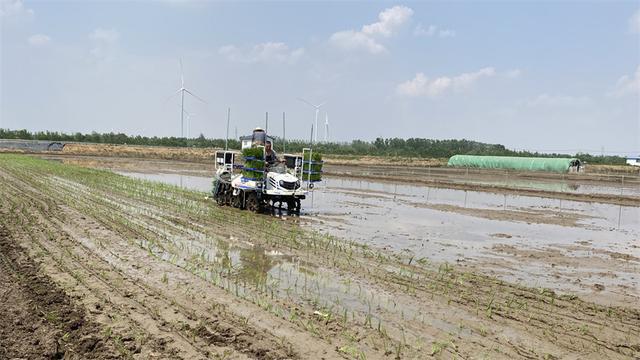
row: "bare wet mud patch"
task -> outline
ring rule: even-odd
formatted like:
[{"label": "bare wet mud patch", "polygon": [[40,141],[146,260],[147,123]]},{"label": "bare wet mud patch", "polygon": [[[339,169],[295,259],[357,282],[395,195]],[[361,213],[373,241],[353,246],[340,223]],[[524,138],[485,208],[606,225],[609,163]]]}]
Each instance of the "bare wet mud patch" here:
[{"label": "bare wet mud patch", "polygon": [[623,254],[618,252],[581,245],[552,244],[540,247],[526,247],[513,242],[494,244],[484,257],[478,259],[472,266],[493,272],[494,275],[516,282],[529,283],[536,272],[544,272],[548,275],[543,278],[537,277],[537,286],[558,289],[560,293],[578,294],[583,298],[604,305],[618,305],[623,306],[640,301],[640,259],[631,254]]},{"label": "bare wet mud patch", "polygon": [[566,211],[562,212],[557,212],[541,210],[527,209],[518,209],[516,210],[469,208],[454,205],[442,204],[422,204],[415,206],[420,206],[442,211],[458,213],[463,215],[479,217],[491,220],[507,221],[514,222],[523,222],[529,224],[545,224],[576,227],[577,226],[585,226],[580,222],[590,218],[584,215]]},{"label": "bare wet mud patch", "polygon": [[[72,300],[56,285],[46,275],[41,273],[38,265],[25,255],[25,251],[15,243],[6,229],[0,225],[0,302],[0,358],[7,359],[15,358],[36,359],[115,359],[121,356],[101,327],[87,319],[83,309],[73,304]],[[5,213],[1,216],[9,216]]]}]

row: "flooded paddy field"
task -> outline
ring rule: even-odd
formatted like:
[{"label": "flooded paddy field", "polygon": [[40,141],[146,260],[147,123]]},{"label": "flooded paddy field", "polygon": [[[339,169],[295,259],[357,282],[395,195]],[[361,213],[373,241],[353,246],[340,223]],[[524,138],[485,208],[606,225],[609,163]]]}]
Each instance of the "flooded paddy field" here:
[{"label": "flooded paddy field", "polygon": [[[640,302],[640,207],[627,206],[475,191],[440,188],[386,181],[365,180],[328,176],[303,203],[302,216],[298,220],[302,226],[374,247],[386,249],[417,259],[425,259],[467,266],[502,279],[534,287],[544,287],[575,294],[606,305]],[[69,161],[110,169],[127,176],[170,184],[204,192],[210,192],[213,167],[181,162],[105,158],[97,161],[82,158]],[[595,191],[607,191],[610,184],[599,185],[592,183],[586,186]]]},{"label": "flooded paddy field", "polygon": [[100,341],[130,358],[426,358],[634,358],[640,354],[640,313],[637,308],[639,262],[638,207],[430,187],[328,177],[304,203],[301,217],[257,215],[216,205],[203,194],[210,189],[212,168],[203,164],[94,158],[47,161],[4,154],[0,159],[1,194],[4,199],[0,223],[7,238],[21,245],[47,275],[86,310],[88,318],[102,328]]},{"label": "flooded paddy field", "polygon": [[620,205],[637,206],[640,201],[640,176],[636,173],[619,174],[583,173],[570,173],[566,174],[535,172],[528,172],[481,169],[453,168],[443,167],[411,167],[377,166],[372,165],[360,166],[327,165],[326,174],[336,176],[395,183],[422,185],[434,187],[474,191],[482,191],[515,195],[526,195],[549,198],[560,198],[568,200],[591,201]]},{"label": "flooded paddy field", "polygon": [[509,281],[577,293],[603,303],[631,303],[640,301],[640,208],[587,202],[579,202],[544,198],[393,184],[368,181],[328,178],[315,193],[307,211],[315,228],[343,237],[349,237],[367,245],[386,248],[409,254],[417,259],[424,258],[466,265]]},{"label": "flooded paddy field", "polygon": [[399,166],[369,165],[358,166],[328,165],[326,171],[333,174],[345,174],[361,177],[385,177],[414,179],[418,178],[427,180],[482,185],[489,185],[556,192],[565,192],[589,194],[603,194],[640,196],[640,174],[602,174],[586,172],[561,174],[555,173],[531,172],[463,168]]}]

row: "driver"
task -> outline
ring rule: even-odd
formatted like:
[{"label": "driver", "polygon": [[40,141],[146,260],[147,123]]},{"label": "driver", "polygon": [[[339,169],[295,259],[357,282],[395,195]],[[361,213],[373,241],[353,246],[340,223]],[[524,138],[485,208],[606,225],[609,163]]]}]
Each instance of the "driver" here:
[{"label": "driver", "polygon": [[267,141],[265,145],[265,160],[269,165],[273,165],[279,162],[276,152],[272,149],[272,145],[271,141]]}]

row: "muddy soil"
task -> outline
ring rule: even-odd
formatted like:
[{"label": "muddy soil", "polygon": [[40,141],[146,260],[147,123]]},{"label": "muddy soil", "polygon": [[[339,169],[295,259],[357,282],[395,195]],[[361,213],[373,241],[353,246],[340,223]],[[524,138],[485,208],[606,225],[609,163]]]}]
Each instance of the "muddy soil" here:
[{"label": "muddy soil", "polygon": [[[50,277],[99,328],[92,332],[108,338],[118,351],[118,358],[152,359],[262,359],[331,358],[341,357],[324,342],[300,331],[297,327],[264,312],[261,307],[237,298],[186,269],[155,257],[153,251],[138,247],[134,239],[141,234],[121,223],[113,223],[113,206],[93,197],[86,185],[32,172],[17,176],[0,167],[0,180],[3,184],[0,223],[13,242],[24,247],[21,252],[39,262],[40,272]],[[34,353],[54,351],[53,358],[59,355],[59,349],[47,343],[45,351],[38,347],[38,341],[14,344],[13,337],[6,333],[1,338],[10,352],[19,358]],[[18,269],[15,281],[20,286],[28,286],[24,271]],[[50,333],[49,328],[37,321],[34,327],[38,333]],[[12,323],[20,323],[20,313],[10,314],[4,319]],[[56,338],[71,339],[64,326],[60,332],[54,332]],[[127,216],[127,209],[121,208],[116,216]],[[99,196],[103,199],[111,199],[109,191]],[[49,304],[49,297],[37,298]],[[120,204],[130,203],[127,199],[121,198]],[[146,208],[145,203],[136,203],[139,208]],[[146,219],[148,227],[152,227],[151,219]],[[41,308],[36,301],[36,315]]]},{"label": "muddy soil", "polygon": [[[19,246],[5,227],[0,224],[0,359],[116,359],[122,356],[102,327],[87,318],[84,307],[78,305],[57,285],[50,279],[34,261],[25,254],[25,249]],[[7,217],[11,215],[5,211],[0,212],[0,216]]]}]

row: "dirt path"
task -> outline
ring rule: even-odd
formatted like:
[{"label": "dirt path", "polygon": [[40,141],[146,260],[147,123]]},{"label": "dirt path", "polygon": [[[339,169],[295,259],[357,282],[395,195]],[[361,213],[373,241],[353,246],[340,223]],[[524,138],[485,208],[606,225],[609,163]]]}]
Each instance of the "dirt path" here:
[{"label": "dirt path", "polygon": [[1,226],[53,280],[127,358],[201,358],[312,359],[325,358],[382,359],[405,358],[545,358],[628,359],[640,356],[640,313],[637,308],[600,306],[572,296],[559,296],[550,289],[527,288],[424,259],[418,259],[371,248],[342,239],[302,230],[297,224],[217,206],[197,192],[134,180],[111,173],[31,159],[0,156]]}]

